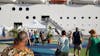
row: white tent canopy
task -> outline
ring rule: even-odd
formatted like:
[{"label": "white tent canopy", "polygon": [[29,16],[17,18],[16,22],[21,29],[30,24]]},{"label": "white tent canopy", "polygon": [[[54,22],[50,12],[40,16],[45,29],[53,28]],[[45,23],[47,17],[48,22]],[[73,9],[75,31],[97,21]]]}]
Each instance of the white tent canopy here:
[{"label": "white tent canopy", "polygon": [[33,29],[37,28],[35,29],[47,28],[45,27],[47,26],[43,25],[36,20],[32,20],[34,21],[32,22],[28,23],[30,22],[27,23],[23,23],[23,27],[28,28],[35,28]]},{"label": "white tent canopy", "polygon": [[18,0],[19,2],[30,3],[39,4],[43,4],[47,2],[47,0]]},{"label": "white tent canopy", "polygon": [[0,0],[0,3],[15,3],[17,1],[15,0]]},{"label": "white tent canopy", "polygon": [[94,4],[95,0],[71,0],[72,3],[77,4]]}]

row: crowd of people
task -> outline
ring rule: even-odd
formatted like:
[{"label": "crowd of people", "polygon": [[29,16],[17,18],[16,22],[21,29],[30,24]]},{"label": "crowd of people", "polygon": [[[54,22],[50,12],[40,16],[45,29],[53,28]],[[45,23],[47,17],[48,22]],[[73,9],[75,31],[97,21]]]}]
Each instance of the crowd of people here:
[{"label": "crowd of people", "polygon": [[[35,43],[39,43],[41,38],[41,42],[44,43],[46,43],[44,42],[48,40],[47,39],[49,38],[45,37],[44,32],[37,33],[39,32],[36,31],[30,30],[32,31],[24,32],[26,31],[20,31],[14,41],[14,45],[10,47],[7,47],[7,48],[3,50],[2,55],[3,56],[34,56],[34,52],[28,48],[27,49],[27,45],[26,47],[27,43],[31,43],[29,44],[31,45]],[[59,35],[58,39],[57,43],[58,41],[57,50],[55,52],[55,56],[69,56],[70,46],[70,44],[73,44],[74,46],[74,55],[72,56],[76,56],[76,50],[78,50],[78,56],[82,55],[80,53],[82,48],[83,36],[83,35],[81,31],[79,31],[78,27],[76,27],[76,31],[72,32],[70,30],[70,33],[68,37],[67,34],[65,30],[62,31],[61,34],[55,29],[55,32]],[[100,44],[100,37],[98,36],[97,35],[95,30],[93,29],[92,29],[88,32],[90,33],[90,37],[89,38],[87,47],[86,52],[86,56],[87,56],[88,51],[89,52],[89,56],[100,56],[100,48],[99,50]]]},{"label": "crowd of people", "polygon": [[[78,27],[76,27],[76,31],[72,33],[71,31],[69,37],[66,36],[66,31],[63,30],[61,33],[61,35],[57,32],[60,36],[59,40],[58,41],[58,45],[57,49],[55,53],[56,56],[69,56],[70,46],[70,42],[72,42],[72,43],[74,46],[74,55],[72,56],[76,56],[76,50],[78,50],[78,56],[81,56],[80,51],[81,53],[83,39],[83,35],[81,31],[79,31]],[[92,29],[89,31],[90,35],[88,42],[88,44],[86,50],[86,56],[88,56],[89,53],[89,56],[100,56],[100,37],[98,36],[97,35],[95,30],[93,29]],[[71,40],[71,39],[72,39],[73,40]]]},{"label": "crowd of people", "polygon": [[32,45],[36,43],[40,43],[44,44],[46,42],[47,38],[44,32],[40,31],[41,32],[30,30],[32,31],[28,31],[27,33],[29,36],[29,44]]}]

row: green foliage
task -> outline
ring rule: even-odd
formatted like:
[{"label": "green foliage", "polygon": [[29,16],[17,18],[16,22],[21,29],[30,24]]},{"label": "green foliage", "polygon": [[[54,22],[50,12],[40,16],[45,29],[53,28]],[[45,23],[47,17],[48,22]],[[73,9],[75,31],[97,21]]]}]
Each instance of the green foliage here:
[{"label": "green foliage", "polygon": [[53,36],[53,35],[48,33],[47,36],[47,38],[52,38]]},{"label": "green foliage", "polygon": [[53,27],[49,26],[49,30],[53,29],[51,28]]},{"label": "green foliage", "polygon": [[17,29],[13,29],[9,32],[13,34],[12,38],[13,37],[16,38],[18,33],[18,30]]}]

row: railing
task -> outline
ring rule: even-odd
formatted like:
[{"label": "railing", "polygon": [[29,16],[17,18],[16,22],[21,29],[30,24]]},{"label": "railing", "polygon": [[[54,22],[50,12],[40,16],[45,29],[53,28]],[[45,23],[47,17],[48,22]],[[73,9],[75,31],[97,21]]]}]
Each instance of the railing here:
[{"label": "railing", "polygon": [[58,23],[53,20],[49,18],[48,21],[50,23],[54,25],[55,27],[56,28],[62,31],[63,29]]}]

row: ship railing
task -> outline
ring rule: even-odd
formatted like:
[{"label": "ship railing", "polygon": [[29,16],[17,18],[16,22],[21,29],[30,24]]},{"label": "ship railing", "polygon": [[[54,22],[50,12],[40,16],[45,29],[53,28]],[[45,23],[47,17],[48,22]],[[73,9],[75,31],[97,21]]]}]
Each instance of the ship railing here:
[{"label": "ship railing", "polygon": [[48,21],[48,22],[52,23],[55,27],[56,28],[62,31],[63,30],[63,26],[62,28],[58,23],[53,20],[49,18]]}]

